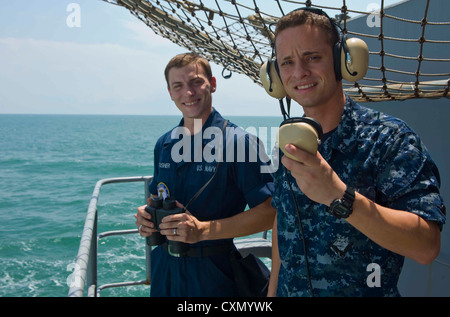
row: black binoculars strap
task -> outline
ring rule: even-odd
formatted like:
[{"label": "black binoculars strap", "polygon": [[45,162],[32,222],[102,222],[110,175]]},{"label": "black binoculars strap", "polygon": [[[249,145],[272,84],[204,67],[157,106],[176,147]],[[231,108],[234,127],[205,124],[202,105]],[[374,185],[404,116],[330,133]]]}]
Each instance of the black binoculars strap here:
[{"label": "black binoculars strap", "polygon": [[[187,210],[189,205],[199,196],[210,183],[213,179],[217,173],[217,171],[218,171],[221,159],[218,159],[217,165],[214,173],[211,177],[198,191],[190,200],[186,206],[182,209],[185,211]],[[222,130],[222,137],[224,132],[228,122],[228,120],[225,120]],[[222,139],[220,143],[220,147],[222,150],[223,152],[223,136]]]}]

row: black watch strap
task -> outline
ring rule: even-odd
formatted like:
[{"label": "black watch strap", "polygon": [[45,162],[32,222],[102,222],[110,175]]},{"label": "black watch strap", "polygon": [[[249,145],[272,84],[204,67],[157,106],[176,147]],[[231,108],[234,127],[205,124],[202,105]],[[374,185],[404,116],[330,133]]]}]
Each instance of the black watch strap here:
[{"label": "black watch strap", "polygon": [[353,210],[353,205],[355,198],[355,189],[351,187],[347,187],[347,188],[342,199],[335,199],[330,205],[327,209],[328,212],[334,216],[339,219],[342,218],[347,218],[352,214]]}]

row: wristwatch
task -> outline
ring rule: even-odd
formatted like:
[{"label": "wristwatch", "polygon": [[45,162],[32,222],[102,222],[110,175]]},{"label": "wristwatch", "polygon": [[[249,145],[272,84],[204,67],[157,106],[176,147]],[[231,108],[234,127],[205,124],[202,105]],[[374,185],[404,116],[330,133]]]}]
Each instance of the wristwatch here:
[{"label": "wristwatch", "polygon": [[327,211],[332,215],[339,219],[342,218],[347,218],[352,214],[353,210],[353,205],[355,198],[355,189],[347,186],[347,188],[342,199],[335,199],[330,205],[330,207],[327,207]]}]

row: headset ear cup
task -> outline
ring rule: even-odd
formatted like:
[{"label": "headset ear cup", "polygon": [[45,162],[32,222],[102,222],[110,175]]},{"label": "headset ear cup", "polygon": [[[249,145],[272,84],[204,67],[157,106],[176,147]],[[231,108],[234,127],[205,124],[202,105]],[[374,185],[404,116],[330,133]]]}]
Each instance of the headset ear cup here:
[{"label": "headset ear cup", "polygon": [[276,60],[266,61],[261,67],[260,70],[260,77],[262,84],[266,91],[269,95],[275,98],[280,99],[285,98],[286,94],[284,87],[278,72],[276,68]]},{"label": "headset ear cup", "polygon": [[355,82],[362,79],[366,75],[368,68],[369,56],[369,52],[367,44],[363,40],[356,38],[352,38],[345,41],[348,52],[349,57],[344,51],[345,51],[343,47],[341,49],[340,60],[340,70],[343,78],[350,82]]},{"label": "headset ear cup", "polygon": [[342,57],[341,59],[342,51],[342,39],[341,39],[337,42],[336,42],[333,48],[333,55],[334,69],[337,82],[338,81],[342,80],[341,63]]},{"label": "headset ear cup", "polygon": [[317,133],[319,142],[321,140],[323,136],[323,132],[321,124],[316,120],[312,118],[308,117],[301,117],[302,121],[307,123],[311,125]]},{"label": "headset ear cup", "polygon": [[277,136],[278,145],[282,152],[288,157],[295,160],[298,160],[284,149],[287,144],[292,144],[314,155],[317,151],[323,134],[321,124],[312,118],[306,117],[302,117],[298,118],[296,117],[284,120],[280,125]]}]

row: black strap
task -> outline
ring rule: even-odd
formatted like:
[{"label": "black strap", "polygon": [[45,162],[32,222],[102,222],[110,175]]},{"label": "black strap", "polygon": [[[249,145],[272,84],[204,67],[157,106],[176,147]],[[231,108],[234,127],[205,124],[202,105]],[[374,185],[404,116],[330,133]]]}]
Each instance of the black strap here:
[{"label": "black strap", "polygon": [[[187,250],[182,252],[179,256],[186,257],[207,257],[214,256],[222,254],[227,254],[231,252],[232,250],[236,250],[233,243],[229,243],[227,244],[220,245],[214,246],[202,246],[194,247],[190,246]],[[162,245],[163,249],[168,252],[168,244],[169,243],[165,242]]]},{"label": "black strap", "polygon": [[[185,211],[187,210],[189,205],[199,196],[210,183],[216,175],[220,165],[221,160],[219,158],[218,160],[215,172],[214,173],[211,177],[199,190],[190,200],[184,208],[183,211]],[[228,122],[228,120],[225,120],[222,130],[222,137],[224,132]],[[220,147],[222,150],[223,152],[223,136],[220,143]]]}]

